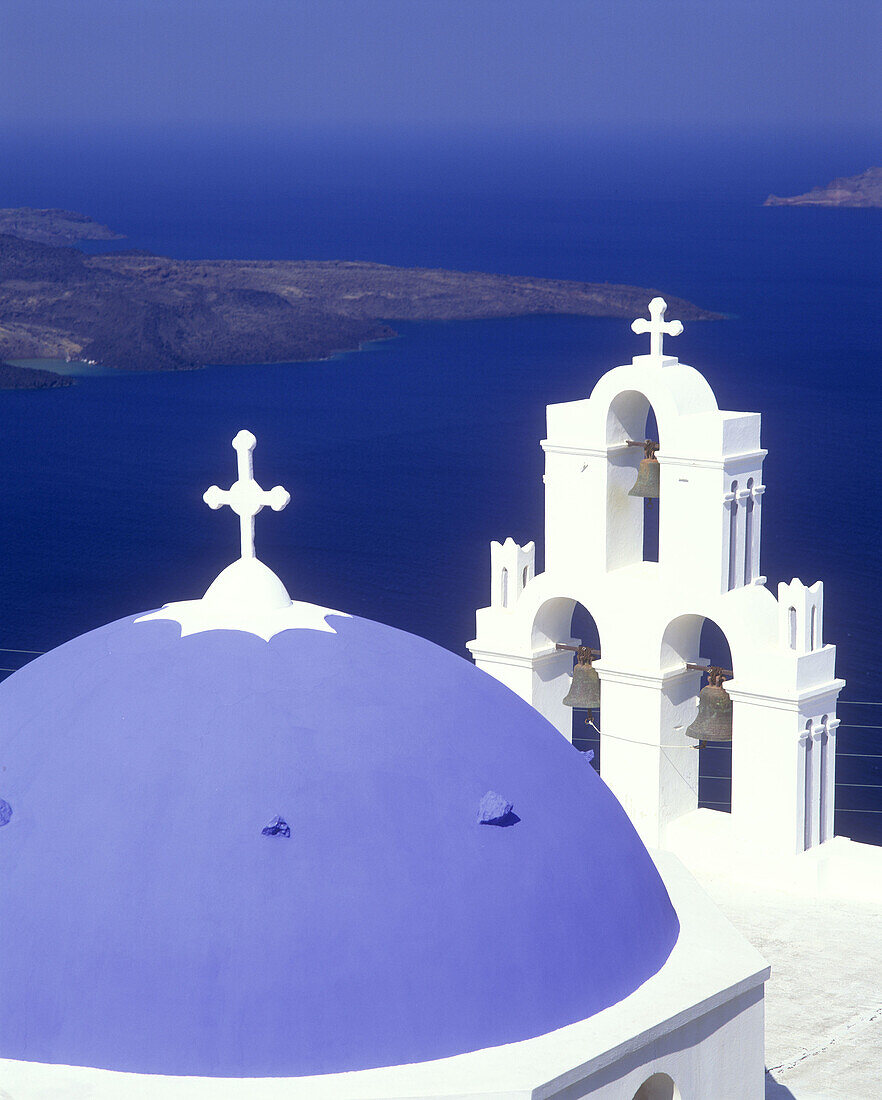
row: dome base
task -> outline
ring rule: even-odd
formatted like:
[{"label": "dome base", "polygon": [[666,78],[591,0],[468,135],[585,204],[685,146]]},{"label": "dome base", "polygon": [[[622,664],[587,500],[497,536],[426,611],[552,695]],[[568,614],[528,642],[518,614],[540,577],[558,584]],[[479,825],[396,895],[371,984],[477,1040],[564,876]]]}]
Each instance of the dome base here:
[{"label": "dome base", "polygon": [[306,629],[336,633],[326,621],[326,616],[332,614],[347,617],[341,612],[307,603],[292,600],[282,582],[265,564],[254,558],[240,558],[222,571],[208,589],[202,599],[172,603],[141,617],[135,621],[170,620],[180,623],[183,636],[210,630],[238,630],[257,635],[267,641],[280,632],[291,629]]},{"label": "dome base", "polygon": [[290,606],[292,601],[282,582],[270,568],[256,558],[241,558],[224,569],[206,591],[203,601],[226,606],[232,609],[246,608],[270,611]]}]

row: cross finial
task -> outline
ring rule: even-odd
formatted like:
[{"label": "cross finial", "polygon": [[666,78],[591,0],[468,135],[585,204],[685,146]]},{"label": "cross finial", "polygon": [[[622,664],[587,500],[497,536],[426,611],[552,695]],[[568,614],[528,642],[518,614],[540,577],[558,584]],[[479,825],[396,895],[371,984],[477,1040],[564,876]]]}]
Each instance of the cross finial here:
[{"label": "cross finial", "polygon": [[683,324],[678,320],[664,322],[664,315],[668,305],[660,296],[651,300],[649,304],[650,321],[640,317],[632,322],[631,329],[638,334],[650,333],[650,357],[661,360],[663,356],[662,343],[664,334],[675,336],[683,333]]},{"label": "cross finial", "polygon": [[290,502],[290,494],[280,485],[268,491],[263,490],[253,477],[252,453],[256,445],[256,438],[250,431],[240,430],[232,441],[232,446],[236,450],[238,477],[229,490],[222,490],[216,485],[211,486],[203,495],[204,501],[214,510],[228,504],[240,518],[241,554],[242,559],[255,558],[254,539],[254,518],[267,504],[275,511],[281,511]]}]

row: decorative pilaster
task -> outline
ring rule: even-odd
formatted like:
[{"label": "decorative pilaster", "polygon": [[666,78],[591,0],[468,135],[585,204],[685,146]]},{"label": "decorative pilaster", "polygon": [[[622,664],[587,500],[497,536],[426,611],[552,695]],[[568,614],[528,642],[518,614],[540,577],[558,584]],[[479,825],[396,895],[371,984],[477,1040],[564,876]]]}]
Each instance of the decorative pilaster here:
[{"label": "decorative pilaster", "polygon": [[750,583],[757,585],[765,585],[767,577],[760,575],[761,563],[760,559],[761,535],[762,497],[766,489],[763,484],[752,486],[751,494],[753,509],[750,545],[747,549],[750,556],[751,567],[750,574]]},{"label": "decorative pilaster", "polygon": [[821,789],[822,793],[820,821],[820,842],[823,843],[833,838],[834,832],[836,753],[837,731],[841,721],[833,715],[826,720],[823,750],[822,785]]},{"label": "decorative pilaster", "polygon": [[730,591],[735,588],[737,583],[738,543],[737,516],[738,512],[737,493],[737,481],[736,488],[723,495],[724,521],[723,544],[726,548],[723,566],[724,572],[722,582],[722,591]]}]

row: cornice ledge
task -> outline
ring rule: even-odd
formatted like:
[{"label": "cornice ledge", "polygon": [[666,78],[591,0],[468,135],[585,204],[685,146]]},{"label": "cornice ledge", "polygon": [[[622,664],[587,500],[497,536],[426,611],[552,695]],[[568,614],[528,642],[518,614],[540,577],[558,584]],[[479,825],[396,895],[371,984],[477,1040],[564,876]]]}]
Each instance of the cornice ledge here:
[{"label": "cornice ledge", "polygon": [[612,444],[605,447],[595,447],[553,442],[547,439],[542,439],[540,445],[545,453],[571,455],[581,457],[594,457],[603,458],[627,452],[629,448],[626,443]]},{"label": "cornice ledge", "polygon": [[[533,668],[554,658],[565,656],[565,652],[559,651],[552,647],[525,654],[505,652],[481,648],[476,638],[466,643],[466,647],[470,652],[475,661],[484,661],[491,663],[524,668]],[[576,644],[575,640],[571,640],[571,644]]]},{"label": "cornice ledge", "polygon": [[658,674],[633,672],[610,668],[605,665],[602,659],[593,661],[593,666],[597,671],[601,682],[626,684],[654,689],[659,689],[687,676],[697,675],[697,671],[688,669],[684,666],[678,666],[671,669],[663,670]]},{"label": "cornice ledge", "polygon": [[846,684],[845,680],[837,678],[787,696],[777,696],[762,692],[739,688],[735,680],[728,681],[725,686],[727,692],[733,700],[759,703],[770,708],[798,713],[803,708],[803,704],[817,698],[839,693]]},{"label": "cornice ledge", "polygon": [[760,464],[769,452],[765,449],[753,451],[724,455],[717,457],[679,455],[660,450],[655,455],[662,465],[681,466],[724,470],[735,464],[747,463]]}]

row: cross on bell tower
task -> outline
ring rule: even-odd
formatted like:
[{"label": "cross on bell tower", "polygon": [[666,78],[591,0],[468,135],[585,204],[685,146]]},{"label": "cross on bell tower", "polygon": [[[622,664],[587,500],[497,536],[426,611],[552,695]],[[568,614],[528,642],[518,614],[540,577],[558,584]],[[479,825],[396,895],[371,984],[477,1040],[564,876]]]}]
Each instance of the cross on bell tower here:
[{"label": "cross on bell tower", "polygon": [[255,559],[254,534],[254,517],[268,504],[275,512],[284,509],[290,500],[290,493],[279,485],[268,491],[263,490],[254,478],[252,453],[256,445],[256,438],[250,431],[240,430],[231,443],[237,454],[237,467],[238,477],[229,490],[222,490],[214,484],[204,493],[203,499],[214,511],[227,504],[240,517],[241,559]]},{"label": "cross on bell tower", "polygon": [[654,297],[649,304],[650,321],[640,317],[632,322],[631,329],[638,334],[650,333],[650,348],[649,357],[659,361],[663,361],[663,335],[677,336],[683,332],[683,324],[678,320],[664,321],[667,304],[662,297]]}]

